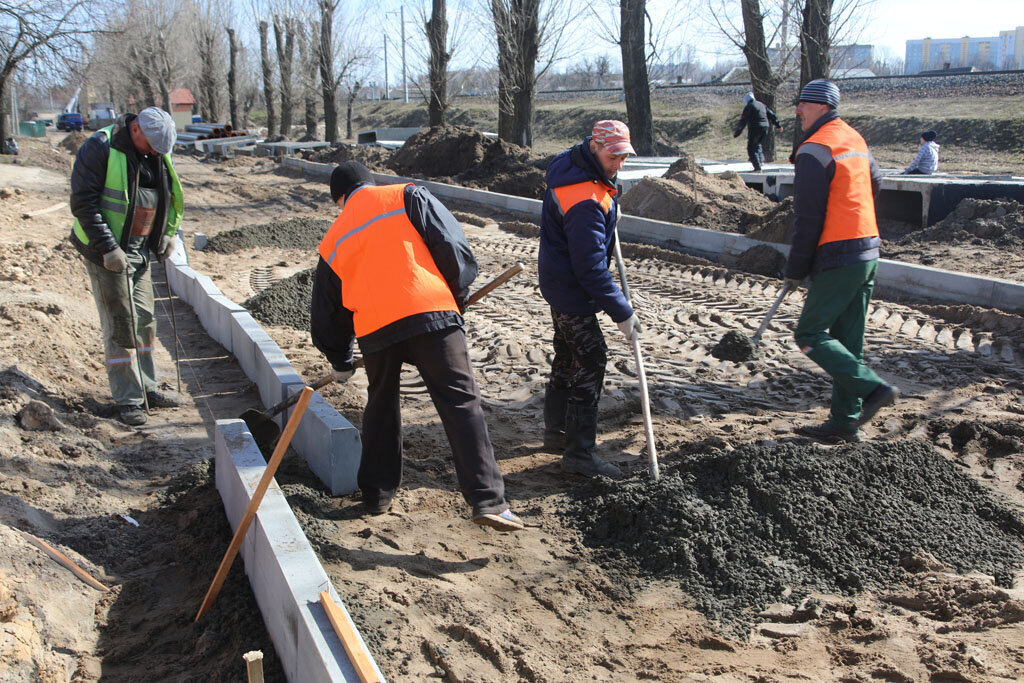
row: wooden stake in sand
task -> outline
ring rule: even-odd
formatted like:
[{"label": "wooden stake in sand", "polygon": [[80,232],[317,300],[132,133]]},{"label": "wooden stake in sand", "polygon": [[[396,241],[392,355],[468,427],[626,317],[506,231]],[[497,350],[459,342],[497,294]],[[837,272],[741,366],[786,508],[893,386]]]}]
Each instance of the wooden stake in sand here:
[{"label": "wooden stake in sand", "polygon": [[341,609],[333,600],[326,590],[319,593],[321,603],[353,666],[362,683],[376,683],[381,680],[376,672],[369,654],[358,638],[356,631],[352,628]]},{"label": "wooden stake in sand", "polygon": [[248,680],[248,683],[264,683],[263,668],[262,664],[263,656],[262,651],[256,650],[247,652],[243,655],[243,659],[246,663]]},{"label": "wooden stake in sand", "polygon": [[109,591],[108,588],[63,554],[39,538],[21,530],[17,530],[25,539],[51,557],[51,558],[71,571],[85,583],[98,590],[105,591]]},{"label": "wooden stake in sand", "polygon": [[299,424],[314,391],[308,386],[303,388],[295,409],[287,423],[285,429],[274,450],[260,481],[257,486],[212,582],[195,618],[196,622],[208,612],[222,585],[267,489]]},{"label": "wooden stake in sand", "polygon": [[68,202],[60,202],[62,203],[55,204],[47,208],[31,212],[23,213],[21,218],[27,219],[57,211],[68,206]]}]

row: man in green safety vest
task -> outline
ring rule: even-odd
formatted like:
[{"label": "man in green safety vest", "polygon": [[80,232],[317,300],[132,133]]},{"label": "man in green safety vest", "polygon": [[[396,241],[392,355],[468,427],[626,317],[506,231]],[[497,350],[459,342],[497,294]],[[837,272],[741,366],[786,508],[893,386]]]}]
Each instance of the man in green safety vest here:
[{"label": "man in green safety vest", "polygon": [[153,354],[156,331],[152,280],[149,266],[150,252],[162,263],[173,254],[183,211],[183,192],[169,154],[176,139],[175,124],[167,112],[151,106],[136,114],[125,114],[112,125],[97,131],[79,149],[72,172],[70,205],[74,220],[70,240],[83,256],[99,313],[104,340],[105,365],[113,398],[121,421],[137,427],[148,420],[142,407],[157,408],[177,407],[179,397],[157,390]]}]

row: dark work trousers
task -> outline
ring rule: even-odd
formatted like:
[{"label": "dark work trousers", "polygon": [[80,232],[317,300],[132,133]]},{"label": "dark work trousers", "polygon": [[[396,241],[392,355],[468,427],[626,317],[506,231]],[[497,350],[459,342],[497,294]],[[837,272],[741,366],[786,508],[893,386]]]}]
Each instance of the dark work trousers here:
[{"label": "dark work trousers", "polygon": [[764,157],[762,144],[769,132],[769,128],[757,126],[753,127],[748,130],[748,140],[747,145],[748,159],[753,166],[755,171],[760,171],[764,161]]},{"label": "dark work trousers", "polygon": [[402,472],[402,437],[400,403],[400,375],[404,362],[417,368],[427,388],[445,430],[452,452],[459,485],[465,499],[473,508],[474,515],[502,512],[506,507],[503,479],[495,459],[481,405],[479,390],[473,375],[463,330],[457,326],[446,329],[417,335],[364,357],[368,385],[368,399],[362,423],[362,455],[358,472],[358,483],[366,502],[374,504],[392,499],[400,485]]},{"label": "dark work trousers", "polygon": [[601,395],[607,358],[607,346],[596,315],[582,316],[557,312],[552,309],[552,318],[554,330],[553,342],[555,355],[551,365],[550,383],[553,388],[571,391],[569,404],[583,407],[597,407]]}]

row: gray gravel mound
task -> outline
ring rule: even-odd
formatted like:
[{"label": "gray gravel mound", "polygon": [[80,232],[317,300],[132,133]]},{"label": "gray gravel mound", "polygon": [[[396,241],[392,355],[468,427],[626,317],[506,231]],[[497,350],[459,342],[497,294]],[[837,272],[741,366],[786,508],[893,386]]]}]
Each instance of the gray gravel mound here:
[{"label": "gray gravel mound", "polygon": [[585,544],[597,549],[598,559],[627,585],[637,576],[677,577],[703,613],[741,631],[757,609],[785,597],[795,601],[812,590],[850,594],[869,588],[891,586],[901,580],[900,560],[923,551],[960,572],[975,570],[994,575],[999,585],[1009,586],[1013,571],[1024,563],[1024,522],[924,442],[899,441],[861,444],[833,449],[802,445],[742,446],[734,450],[694,454],[667,466],[656,483],[644,476],[619,483],[600,478],[575,491],[564,512],[567,522],[581,530]]},{"label": "gray gravel mound", "polygon": [[273,247],[303,249],[315,249],[323,238],[331,224],[331,220],[310,218],[294,218],[288,220],[271,222],[263,224],[244,226],[223,232],[210,238],[205,249],[218,253],[232,253],[258,247]]},{"label": "gray gravel mound", "polygon": [[289,326],[298,330],[308,331],[310,327],[310,316],[311,298],[314,269],[309,269],[277,282],[242,304],[257,321],[266,325]]},{"label": "gray gravel mound", "polygon": [[738,331],[730,330],[724,334],[720,341],[710,351],[712,356],[718,359],[739,362],[743,362],[755,358],[758,354],[758,349],[751,339]]}]

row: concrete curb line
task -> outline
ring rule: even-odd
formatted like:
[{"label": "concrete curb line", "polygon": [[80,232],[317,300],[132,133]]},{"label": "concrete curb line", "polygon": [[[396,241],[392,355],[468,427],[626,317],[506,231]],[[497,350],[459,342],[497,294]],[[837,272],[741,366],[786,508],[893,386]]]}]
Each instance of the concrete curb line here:
[{"label": "concrete curb line", "polygon": [[[268,631],[289,681],[317,683],[360,680],[319,601],[319,591],[328,591],[356,633],[360,646],[370,654],[363,640],[293,514],[283,493],[275,481],[268,488],[240,550],[248,577]],[[216,487],[223,500],[226,514],[233,529],[237,526],[267,465],[243,420],[217,420],[215,429]],[[384,680],[371,655],[370,660],[376,673]],[[231,609],[225,603],[219,609]]]},{"label": "concrete curb line", "polygon": [[[165,264],[172,290],[192,307],[207,333],[233,354],[246,375],[257,385],[261,401],[266,406],[274,405],[305,384],[279,347],[245,309],[225,296],[209,277],[198,273],[187,265],[187,253],[180,247]],[[354,426],[317,395],[316,409],[305,416],[294,437],[292,446],[304,459],[333,495],[352,493],[357,489],[356,477],[361,451],[360,436]],[[274,419],[282,426],[287,421],[288,411],[284,411]]]},{"label": "concrete curb line", "polygon": [[[879,293],[927,298],[950,304],[969,304],[988,307],[1015,313],[1024,311],[1024,284],[1001,279],[984,277],[895,261],[880,259],[876,284]],[[751,247],[760,244],[765,244],[788,256],[788,245],[757,241],[739,235],[632,216],[621,216],[619,222],[620,234],[633,241],[658,245],[672,243],[702,255],[714,257],[720,255],[738,256]],[[542,203],[538,200],[517,197],[434,182],[374,173],[377,182],[412,182],[426,187],[440,198],[462,199],[540,217]],[[285,157],[282,164],[320,178],[329,178],[333,165]]]}]

